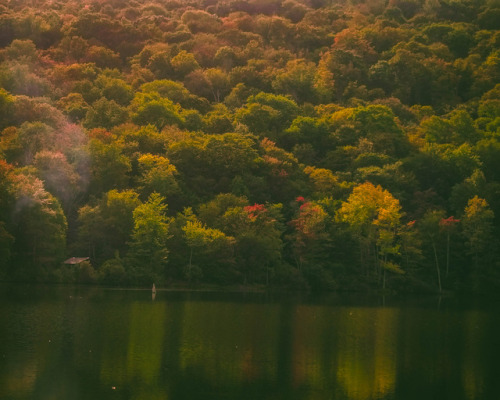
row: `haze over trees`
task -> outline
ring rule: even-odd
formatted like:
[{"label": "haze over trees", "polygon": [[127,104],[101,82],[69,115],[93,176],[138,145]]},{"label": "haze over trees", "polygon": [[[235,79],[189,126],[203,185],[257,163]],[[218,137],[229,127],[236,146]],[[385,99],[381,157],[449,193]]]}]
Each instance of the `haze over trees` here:
[{"label": "haze over trees", "polygon": [[[492,0],[389,0],[332,1],[316,0],[203,0],[45,1],[31,2],[0,0],[0,279],[12,281],[61,281],[126,285],[189,283],[260,284],[297,288],[353,290],[376,288],[404,291],[488,291],[500,287],[500,7]],[[90,257],[90,261],[73,268],[61,263],[71,256]]]}]

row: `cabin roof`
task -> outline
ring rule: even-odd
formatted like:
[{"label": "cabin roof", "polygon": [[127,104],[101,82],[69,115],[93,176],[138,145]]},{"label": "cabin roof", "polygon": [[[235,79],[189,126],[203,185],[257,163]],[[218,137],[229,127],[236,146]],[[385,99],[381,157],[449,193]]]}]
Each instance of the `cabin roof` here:
[{"label": "cabin roof", "polygon": [[75,265],[81,263],[81,262],[89,260],[89,257],[72,257],[63,262],[65,263],[63,264]]}]

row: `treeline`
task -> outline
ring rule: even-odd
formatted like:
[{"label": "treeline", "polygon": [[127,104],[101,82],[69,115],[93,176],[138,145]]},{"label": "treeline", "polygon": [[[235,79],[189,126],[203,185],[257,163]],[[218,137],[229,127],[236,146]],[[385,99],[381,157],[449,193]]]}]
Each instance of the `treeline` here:
[{"label": "treeline", "polygon": [[[402,291],[488,291],[500,287],[499,236],[500,221],[500,10],[493,0],[342,0],[227,0],[14,1],[0,0],[0,272],[2,280],[99,282],[118,285],[169,284],[180,282],[203,282],[219,284],[256,284],[315,289],[361,290],[380,288]],[[73,268],[61,263],[70,256],[90,257],[90,261]]]}]

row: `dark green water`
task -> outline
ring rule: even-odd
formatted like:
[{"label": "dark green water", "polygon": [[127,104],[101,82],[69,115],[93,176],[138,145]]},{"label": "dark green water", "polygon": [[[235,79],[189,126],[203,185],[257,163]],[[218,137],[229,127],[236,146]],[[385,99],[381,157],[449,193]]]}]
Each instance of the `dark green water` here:
[{"label": "dark green water", "polygon": [[500,305],[491,301],[482,303],[448,298],[393,299],[332,296],[317,298],[284,295],[158,292],[153,302],[150,291],[134,291],[57,287],[20,287],[0,286],[0,399],[94,399],[348,399],[356,400],[375,399],[492,399],[500,399]]}]

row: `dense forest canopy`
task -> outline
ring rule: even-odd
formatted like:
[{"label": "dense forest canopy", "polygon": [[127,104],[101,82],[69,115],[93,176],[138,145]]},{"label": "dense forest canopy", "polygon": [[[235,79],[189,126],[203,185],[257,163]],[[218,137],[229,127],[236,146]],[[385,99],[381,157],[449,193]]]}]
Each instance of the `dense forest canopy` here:
[{"label": "dense forest canopy", "polygon": [[[493,0],[91,0],[0,0],[0,280],[98,282],[115,285],[170,284],[178,282],[228,284],[261,284],[299,288],[353,290],[380,288],[400,291],[489,290],[500,287],[499,237],[500,229],[500,5]],[[91,258],[75,267],[62,264],[70,256]]]}]

